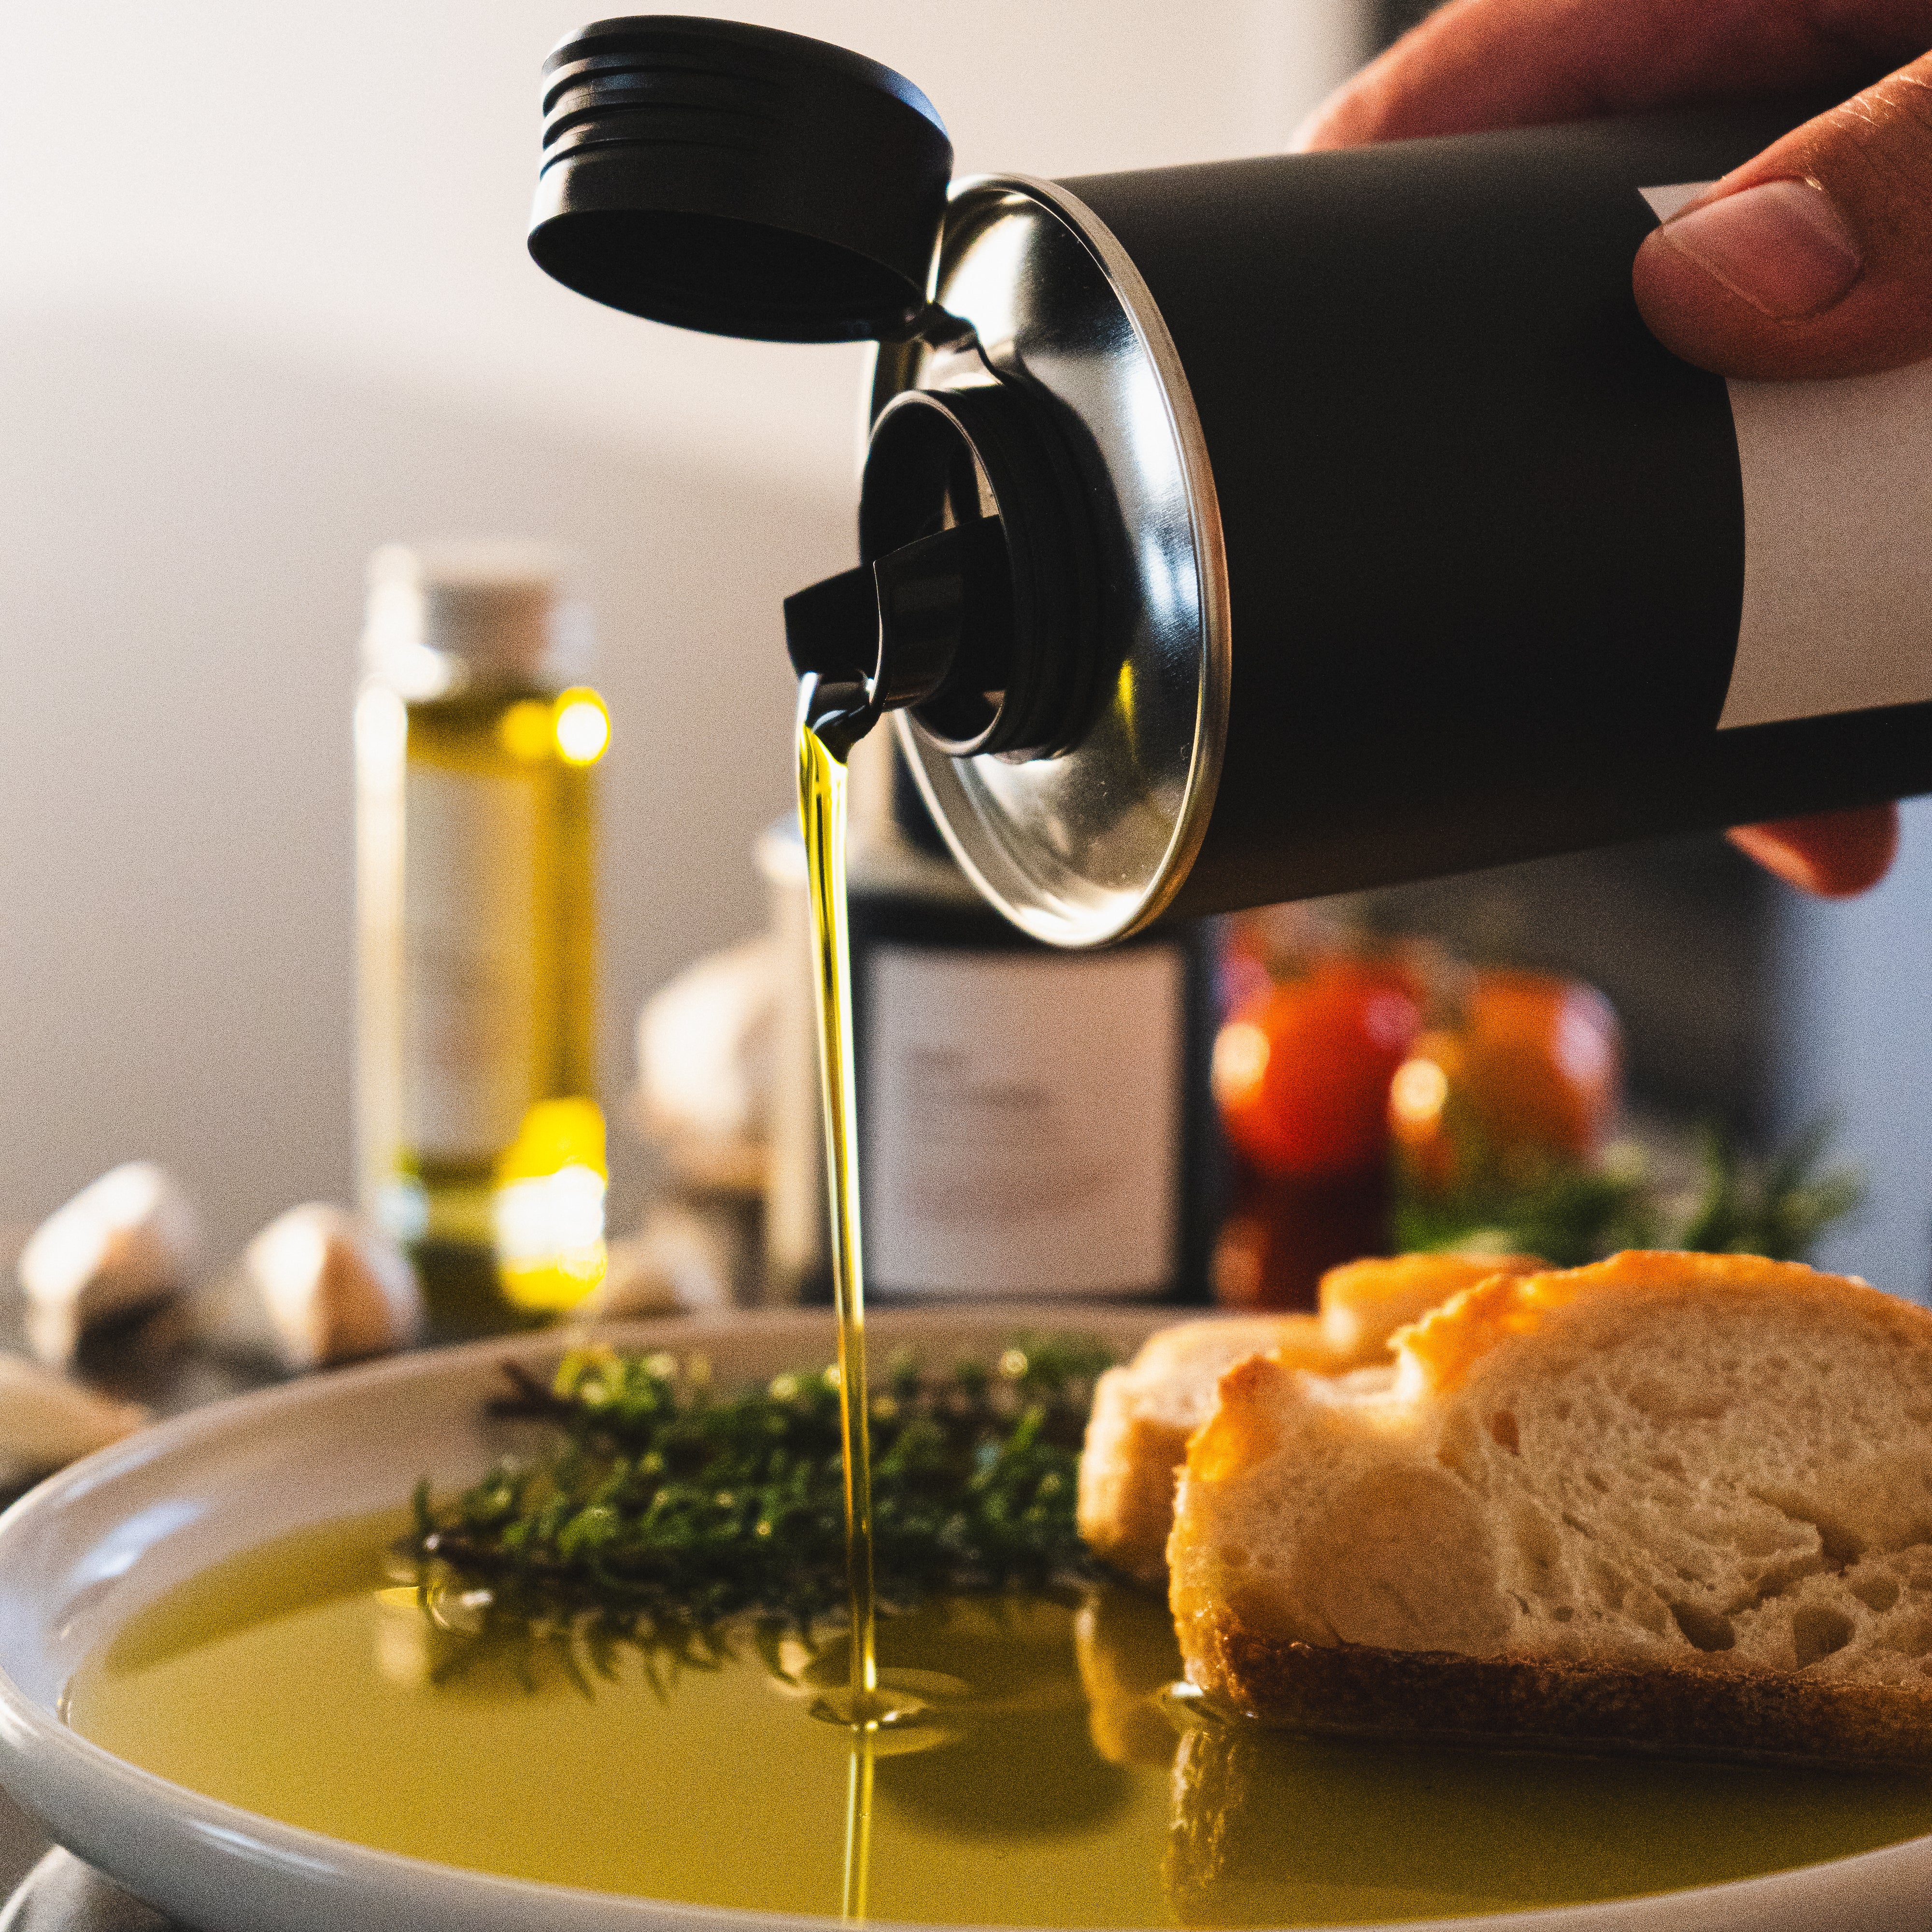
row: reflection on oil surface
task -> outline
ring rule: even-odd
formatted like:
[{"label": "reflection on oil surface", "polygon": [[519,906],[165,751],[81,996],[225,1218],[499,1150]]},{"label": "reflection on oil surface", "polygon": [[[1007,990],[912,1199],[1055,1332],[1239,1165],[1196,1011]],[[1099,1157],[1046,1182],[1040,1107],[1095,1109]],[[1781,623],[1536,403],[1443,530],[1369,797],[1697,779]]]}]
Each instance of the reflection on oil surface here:
[{"label": "reflection on oil surface", "polygon": [[[942,1601],[880,1624],[880,1670],[906,1720],[878,1733],[862,1765],[847,1726],[814,1719],[850,1677],[847,1646],[766,1625],[644,1648],[574,1629],[502,1628],[460,1589],[424,1605],[384,1568],[397,1521],[364,1520],[287,1539],[216,1568],[146,1611],[70,1688],[70,1721],[110,1750],[182,1784],[286,1822],[393,1851],[534,1880],[695,1902],[834,1916],[859,1895],[873,1918],[1071,1926],[1330,1924],[1557,1904],[1746,1876],[1887,1843],[1932,1827],[1932,1784],[1923,1780],[1656,1762],[1490,1755],[1289,1738],[1208,1714],[1166,1693],[1178,1664],[1162,1605],[1133,1594]],[[872,1786],[866,1830],[854,1828],[863,1770]]]},{"label": "reflection on oil surface", "polygon": [[1743,1878],[1875,1847],[1932,1829],[1932,1783],[1909,1774],[1818,1772],[1646,1759],[1562,1756],[1292,1738],[1210,1716],[1188,1725],[1174,1767],[1175,1827],[1168,1848],[1168,1883],[1175,1917],[1186,1926],[1262,1926],[1448,1916],[1597,1900]]}]

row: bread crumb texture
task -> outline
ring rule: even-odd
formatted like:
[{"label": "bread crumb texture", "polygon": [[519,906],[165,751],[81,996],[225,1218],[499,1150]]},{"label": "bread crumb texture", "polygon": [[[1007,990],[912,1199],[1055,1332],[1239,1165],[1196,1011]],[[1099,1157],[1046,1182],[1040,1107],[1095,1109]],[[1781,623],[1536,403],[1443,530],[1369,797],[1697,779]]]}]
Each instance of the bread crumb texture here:
[{"label": "bread crumb texture", "polygon": [[1388,1358],[1390,1336],[1450,1296],[1500,1271],[1542,1269],[1535,1257],[1508,1256],[1477,1261],[1452,1256],[1419,1254],[1359,1261],[1329,1270],[1319,1285],[1320,1312],[1196,1319],[1156,1333],[1130,1364],[1106,1372],[1098,1382],[1081,1465],[1078,1523],[1090,1549],[1119,1569],[1150,1584],[1165,1580],[1175,1486],[1189,1438],[1214,1411],[1220,1377],[1237,1362],[1265,1354],[1292,1367],[1330,1375]]},{"label": "bread crumb texture", "polygon": [[1192,1442],[1169,1551],[1177,1629],[1192,1679],[1264,1717],[1290,1648],[1354,1646],[1532,1666],[1550,1681],[1671,1672],[1906,1690],[1932,1735],[1932,1315],[1852,1280],[1754,1258],[1632,1252],[1587,1268],[1481,1281],[1399,1335],[1393,1375],[1323,1378],[1276,1359],[1244,1361],[1222,1377],[1216,1411]]}]

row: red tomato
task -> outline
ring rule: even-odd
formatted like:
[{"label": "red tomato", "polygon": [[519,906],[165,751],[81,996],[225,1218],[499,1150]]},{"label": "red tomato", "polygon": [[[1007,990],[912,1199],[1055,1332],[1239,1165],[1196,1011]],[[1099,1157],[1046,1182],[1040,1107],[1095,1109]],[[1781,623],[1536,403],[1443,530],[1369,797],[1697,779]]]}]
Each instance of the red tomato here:
[{"label": "red tomato", "polygon": [[1388,1148],[1389,1084],[1419,1030],[1420,1015],[1413,982],[1401,969],[1343,956],[1319,960],[1306,976],[1252,994],[1233,1012],[1217,1037],[1214,1061],[1214,1090],[1229,1138],[1264,1173],[1310,1180],[1358,1173],[1377,1167]]},{"label": "red tomato", "polygon": [[1492,970],[1478,976],[1456,1030],[1424,1036],[1396,1077],[1390,1106],[1396,1130],[1415,1172],[1427,1186],[1443,1188],[1472,1168],[1500,1162],[1504,1168],[1550,1156],[1585,1160],[1600,1152],[1618,1112],[1621,1082],[1620,1034],[1613,1009],[1598,990],[1582,982],[1526,972]]}]

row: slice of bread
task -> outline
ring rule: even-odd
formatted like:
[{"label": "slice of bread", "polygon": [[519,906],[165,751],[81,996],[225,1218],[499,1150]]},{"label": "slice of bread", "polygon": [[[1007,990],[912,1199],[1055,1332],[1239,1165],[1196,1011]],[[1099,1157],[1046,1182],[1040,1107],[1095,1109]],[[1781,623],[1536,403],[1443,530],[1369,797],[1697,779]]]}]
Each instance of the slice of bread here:
[{"label": "slice of bread", "polygon": [[1129,1364],[1106,1371],[1096,1383],[1079,1467],[1077,1517],[1081,1534],[1093,1552],[1130,1576],[1152,1585],[1164,1580],[1177,1474],[1190,1438],[1210,1413],[1222,1372],[1250,1357],[1279,1351],[1283,1362],[1320,1370],[1329,1359],[1316,1316],[1201,1319],[1157,1332]]},{"label": "slice of bread", "polygon": [[1201,1318],[1162,1330],[1150,1338],[1130,1364],[1106,1372],[1097,1384],[1080,1468],[1078,1522],[1090,1549],[1126,1574],[1152,1584],[1164,1580],[1175,1484],[1190,1437],[1211,1412],[1220,1376],[1235,1364],[1258,1354],[1318,1373],[1336,1373],[1386,1358],[1390,1336],[1452,1294],[1496,1272],[1538,1270],[1545,1264],[1532,1257],[1505,1256],[1478,1261],[1453,1256],[1420,1254],[1358,1261],[1329,1271],[1321,1281],[1319,1314]]},{"label": "slice of bread", "polygon": [[1303,1729],[1863,1760],[1932,1760],[1932,1315],[1851,1280],[1754,1258],[1634,1252],[1579,1270],[1486,1280],[1400,1334],[1390,1370],[1336,1382],[1256,1358],[1223,1376],[1217,1410],[1191,1442],[1170,1549],[1176,1628],[1190,1680],[1220,1701],[1266,1721]]},{"label": "slice of bread", "polygon": [[1389,1359],[1391,1341],[1397,1332],[1456,1294],[1494,1275],[1522,1275],[1546,1272],[1549,1264],[1536,1256],[1507,1254],[1479,1257],[1435,1252],[1414,1252],[1393,1257],[1364,1258],[1329,1270],[1319,1282],[1319,1320],[1322,1336],[1335,1370],[1377,1365]]}]

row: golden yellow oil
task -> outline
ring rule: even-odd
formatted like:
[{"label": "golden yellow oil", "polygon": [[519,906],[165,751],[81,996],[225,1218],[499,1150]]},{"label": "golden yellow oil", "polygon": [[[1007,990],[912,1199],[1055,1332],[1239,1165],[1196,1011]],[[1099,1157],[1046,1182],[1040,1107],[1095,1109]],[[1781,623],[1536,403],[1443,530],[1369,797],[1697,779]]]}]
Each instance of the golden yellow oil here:
[{"label": "golden yellow oil", "polygon": [[[922,1725],[877,1736],[864,1893],[874,1918],[1019,1926],[1300,1925],[1374,1922],[1586,1901],[1744,1877],[1881,1846],[1932,1828],[1932,1784],[1923,1778],[1666,1762],[1514,1756],[1292,1738],[1204,1716],[1162,1693],[1178,1663],[1159,1600],[1114,1591],[1076,1599],[956,1600],[879,1622],[886,1684],[915,1686],[929,1706]],[[377,1848],[516,1877],[705,1904],[836,1916],[850,1904],[851,1732],[810,1712],[850,1668],[842,1636],[822,1648],[740,1630],[722,1662],[697,1647],[686,1663],[559,1636],[489,1641],[443,1630],[384,1569],[399,1517],[358,1520],[302,1533],[220,1564],[152,1606],[76,1676],[66,1710],[80,1732],[133,1763],[244,1809]]]},{"label": "golden yellow oil", "polygon": [[[868,1416],[845,856],[848,773],[844,758],[815,728],[812,710],[817,681],[807,679],[802,692],[797,739],[797,784],[814,953],[814,988],[818,1023],[834,1295],[836,1315],[852,1636],[849,1691],[852,1720],[864,1730],[884,1714],[878,1701]],[[863,1841],[873,1769],[863,1738],[852,1767],[853,1852],[849,1863],[859,1889],[848,1900],[853,1913],[862,1916]]]},{"label": "golden yellow oil", "polygon": [[409,702],[379,683],[364,690],[357,714],[359,971],[358,1141],[362,1199],[412,1252],[434,1325],[443,1334],[480,1334],[520,1325],[580,1300],[602,1277],[603,1122],[592,1095],[595,1004],[594,770],[608,740],[608,716],[595,691],[488,687]]}]

